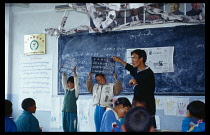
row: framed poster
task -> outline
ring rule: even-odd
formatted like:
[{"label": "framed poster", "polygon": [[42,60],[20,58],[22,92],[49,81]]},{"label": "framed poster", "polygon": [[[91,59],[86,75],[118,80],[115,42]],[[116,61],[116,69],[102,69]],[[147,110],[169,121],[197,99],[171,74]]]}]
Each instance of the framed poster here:
[{"label": "framed poster", "polygon": [[32,35],[24,35],[24,55],[30,55],[39,54],[43,54],[47,53],[45,51],[45,34],[34,34]]}]

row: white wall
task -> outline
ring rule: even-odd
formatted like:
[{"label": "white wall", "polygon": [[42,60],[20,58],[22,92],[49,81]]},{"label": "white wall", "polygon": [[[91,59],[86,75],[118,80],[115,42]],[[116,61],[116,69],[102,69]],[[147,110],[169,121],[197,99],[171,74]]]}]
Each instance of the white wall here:
[{"label": "white wall", "polygon": [[[5,92],[8,88],[7,94],[5,98],[6,98],[12,101],[13,105],[13,117],[16,118],[22,111],[18,109],[19,103],[18,105],[19,84],[20,86],[19,75],[20,77],[19,70],[20,56],[24,56],[24,35],[39,34],[43,32],[45,28],[58,28],[61,22],[64,12],[55,12],[54,8],[56,4],[57,6],[65,3],[31,3],[29,8],[23,8],[15,6],[9,8],[8,5],[5,5],[5,87]],[[58,60],[57,56],[58,56],[57,38],[52,36],[46,35],[46,54],[53,58],[52,74],[53,82],[52,90],[53,92],[53,97],[62,97],[62,95],[57,95],[57,74]],[[81,25],[89,25],[89,18],[87,14],[74,11],[70,11],[65,27],[65,29],[69,29],[74,28]],[[50,111],[43,112],[37,112],[35,114],[38,118],[43,128],[43,131],[48,132],[56,131],[58,132],[62,132],[62,129],[51,129],[49,125]],[[183,24],[174,23],[172,24],[167,24],[151,25],[135,27],[130,29],[140,28],[157,27],[168,27],[176,25],[181,25]],[[81,95],[80,98],[83,99],[90,98],[90,96]],[[164,116],[162,111],[157,111],[158,115]],[[180,130],[179,127],[175,126],[175,129],[172,127],[173,130]],[[168,128],[166,123],[162,127]],[[206,98],[203,96],[195,98],[202,98],[200,99]],[[194,97],[190,97],[190,100],[193,100]],[[179,122],[183,118],[179,118]],[[175,118],[169,118],[170,119],[177,119]]]}]

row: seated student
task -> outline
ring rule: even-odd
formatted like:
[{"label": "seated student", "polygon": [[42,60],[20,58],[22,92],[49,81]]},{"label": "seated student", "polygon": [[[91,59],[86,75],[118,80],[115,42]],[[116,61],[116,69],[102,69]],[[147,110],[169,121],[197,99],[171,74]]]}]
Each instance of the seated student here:
[{"label": "seated student", "polygon": [[[203,102],[199,101],[192,101],[187,107],[188,112],[187,112],[186,116],[182,122],[182,132],[205,132],[205,104]],[[190,118],[192,117],[196,119],[198,119],[198,121],[196,125],[192,125],[190,124],[191,122]]]},{"label": "seated student", "polygon": [[12,105],[11,101],[5,99],[5,132],[17,132],[17,128],[15,123],[12,119],[8,118],[12,115]]},{"label": "seated student", "polygon": [[86,88],[92,95],[93,93],[93,105],[96,105],[94,115],[94,119],[96,130],[96,132],[99,132],[100,130],[101,120],[103,116],[104,112],[105,112],[107,107],[110,107],[111,103],[111,98],[112,100],[114,96],[119,94],[123,89],[122,84],[117,78],[117,74],[114,74],[113,76],[115,80],[115,83],[108,83],[106,80],[106,76],[103,74],[97,74],[96,73],[95,78],[98,84],[92,84],[92,73],[89,73],[89,77],[86,82]]},{"label": "seated student", "polygon": [[124,117],[124,116],[129,109],[131,108],[131,104],[129,100],[127,98],[123,97],[119,98],[115,101],[113,109],[110,109],[104,113],[101,123],[100,130],[100,132],[122,132],[121,128],[121,124],[119,120],[120,118]]},{"label": "seated student", "polygon": [[122,131],[125,132],[154,132],[154,127],[152,126],[151,119],[150,115],[145,108],[137,106],[132,108],[126,113],[124,123],[122,126]]},{"label": "seated student", "polygon": [[[144,94],[144,93],[139,94],[141,93],[138,91],[138,86],[134,85],[133,88],[134,92],[134,96],[132,100],[132,107],[139,106],[145,108],[146,108],[146,101],[145,97],[146,97]],[[131,79],[129,82],[129,85],[135,84],[133,83],[136,82],[135,79]],[[121,124],[124,124],[124,117],[120,119]]]},{"label": "seated student", "polygon": [[36,109],[36,103],[34,99],[30,98],[27,98],[23,100],[21,105],[24,110],[21,115],[19,115],[15,121],[15,122],[17,126],[17,131],[20,132],[40,132],[41,130],[39,126],[39,123],[37,119],[34,115],[31,114],[34,113],[35,113]]},{"label": "seated student", "polygon": [[132,105],[133,107],[138,106],[146,108],[146,96],[144,92],[138,90],[139,88],[139,86],[136,80],[137,79],[132,79],[129,81],[129,85],[133,85],[134,96],[132,101]]},{"label": "seated student", "polygon": [[136,107],[137,106],[142,107],[146,109],[146,107],[145,96],[143,95],[139,95],[139,96],[134,94],[134,96],[132,102],[132,107]]}]

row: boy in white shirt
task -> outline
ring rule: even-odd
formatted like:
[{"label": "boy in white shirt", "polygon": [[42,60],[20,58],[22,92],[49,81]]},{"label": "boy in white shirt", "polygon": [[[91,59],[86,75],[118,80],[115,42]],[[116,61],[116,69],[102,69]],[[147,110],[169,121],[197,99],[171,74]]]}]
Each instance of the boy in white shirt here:
[{"label": "boy in white shirt", "polygon": [[94,119],[96,128],[96,132],[99,132],[102,118],[105,111],[106,111],[106,107],[108,107],[111,105],[111,101],[115,95],[118,95],[123,89],[122,84],[121,82],[117,80],[117,75],[115,74],[113,75],[115,80],[115,83],[110,83],[106,82],[106,76],[103,74],[97,74],[96,73],[95,78],[98,83],[99,84],[92,84],[92,73],[90,72],[88,76],[90,76],[89,77],[86,82],[86,88],[93,96],[93,105],[96,105],[94,116]]}]

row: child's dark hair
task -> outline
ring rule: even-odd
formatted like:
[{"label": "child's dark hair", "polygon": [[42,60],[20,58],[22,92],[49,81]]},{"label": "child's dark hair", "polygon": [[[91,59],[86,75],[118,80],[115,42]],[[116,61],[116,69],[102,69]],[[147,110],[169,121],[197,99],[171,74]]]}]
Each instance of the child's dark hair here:
[{"label": "child's dark hair", "polygon": [[27,98],[23,100],[21,105],[24,110],[27,111],[28,111],[28,108],[34,105],[35,105],[35,100],[31,98]]},{"label": "child's dark hair", "polygon": [[100,76],[104,77],[106,75],[99,73],[98,72],[95,76],[95,77]]},{"label": "child's dark hair", "polygon": [[127,132],[149,132],[150,128],[152,125],[151,121],[151,117],[148,112],[147,112],[145,108],[141,107],[134,107],[130,109],[129,109],[125,115],[124,119],[124,123],[126,131]]},{"label": "child's dark hair", "polygon": [[188,109],[191,115],[200,119],[204,119],[202,120],[205,121],[205,103],[201,102],[203,101],[195,100],[197,101],[192,101],[192,102],[188,104],[187,109],[187,111]]},{"label": "child's dark hair", "polygon": [[69,82],[74,83],[74,77],[72,76],[70,76],[67,81],[67,84]]},{"label": "child's dark hair", "polygon": [[128,99],[124,97],[121,97],[119,98],[115,101],[114,106],[116,106],[122,104],[124,108],[125,107],[131,107],[132,106],[129,100]]},{"label": "child's dark hair", "polygon": [[141,94],[142,95],[134,95],[132,103],[133,103],[133,106],[136,102],[140,103],[144,103],[145,107],[146,105],[146,96],[145,96]]},{"label": "child's dark hair", "polygon": [[143,57],[143,62],[145,63],[147,59],[147,56],[145,51],[140,49],[137,49],[133,51],[132,50],[131,55],[134,53],[136,53],[139,57],[139,58]]},{"label": "child's dark hair", "polygon": [[12,105],[11,101],[5,99],[5,116],[8,116],[12,114]]}]

